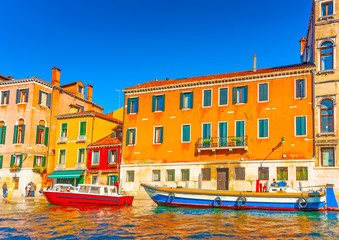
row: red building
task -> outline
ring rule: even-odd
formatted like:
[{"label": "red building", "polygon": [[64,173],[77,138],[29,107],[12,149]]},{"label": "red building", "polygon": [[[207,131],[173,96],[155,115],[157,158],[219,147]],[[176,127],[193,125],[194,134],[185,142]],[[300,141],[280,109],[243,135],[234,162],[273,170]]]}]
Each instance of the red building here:
[{"label": "red building", "polygon": [[87,166],[87,176],[86,181],[87,183],[109,185],[115,185],[119,178],[119,171],[121,159],[121,150],[122,130],[122,126],[117,126],[119,127],[115,128],[113,133],[91,144],[87,148],[88,153]]}]

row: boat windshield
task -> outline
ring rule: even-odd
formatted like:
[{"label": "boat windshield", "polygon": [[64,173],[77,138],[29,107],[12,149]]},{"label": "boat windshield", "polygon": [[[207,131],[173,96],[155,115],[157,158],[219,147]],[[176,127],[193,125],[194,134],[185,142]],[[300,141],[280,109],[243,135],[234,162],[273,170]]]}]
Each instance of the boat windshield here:
[{"label": "boat windshield", "polygon": [[108,192],[108,188],[106,186],[104,189],[104,192],[107,196]]},{"label": "boat windshield", "polygon": [[91,193],[96,194],[100,194],[100,187],[91,187],[90,192]]},{"label": "boat windshield", "polygon": [[116,192],[116,188],[110,188],[110,195],[114,195]]},{"label": "boat windshield", "polygon": [[88,193],[89,191],[89,186],[80,186],[80,189],[77,191],[83,193]]}]

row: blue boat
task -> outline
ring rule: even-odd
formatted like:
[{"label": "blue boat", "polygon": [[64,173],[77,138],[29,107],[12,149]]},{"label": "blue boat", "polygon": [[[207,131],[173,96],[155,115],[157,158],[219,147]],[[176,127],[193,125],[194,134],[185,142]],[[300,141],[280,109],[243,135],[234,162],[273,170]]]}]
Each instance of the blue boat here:
[{"label": "blue boat", "polygon": [[234,191],[220,190],[208,190],[198,189],[180,188],[162,187],[145,184],[140,184],[154,202],[159,205],[173,207],[193,207],[216,208],[247,209],[281,210],[291,210],[314,211],[326,210],[326,191],[325,187],[321,187],[307,191],[300,191],[287,186],[281,187],[270,187],[267,192]]}]

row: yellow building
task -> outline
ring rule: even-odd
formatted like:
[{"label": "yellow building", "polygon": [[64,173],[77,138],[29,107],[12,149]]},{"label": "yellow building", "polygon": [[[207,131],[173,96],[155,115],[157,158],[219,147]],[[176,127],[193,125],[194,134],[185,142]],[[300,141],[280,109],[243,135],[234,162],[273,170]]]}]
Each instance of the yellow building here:
[{"label": "yellow building", "polygon": [[57,122],[57,128],[56,132],[57,140],[55,143],[55,161],[54,172],[47,177],[50,179],[54,179],[54,183],[68,183],[74,185],[85,182],[86,180],[86,168],[87,156],[86,147],[91,144],[105,137],[112,132],[115,127],[123,122],[111,117],[109,113],[105,115],[94,111],[86,111],[84,112],[74,113],[56,116]]}]

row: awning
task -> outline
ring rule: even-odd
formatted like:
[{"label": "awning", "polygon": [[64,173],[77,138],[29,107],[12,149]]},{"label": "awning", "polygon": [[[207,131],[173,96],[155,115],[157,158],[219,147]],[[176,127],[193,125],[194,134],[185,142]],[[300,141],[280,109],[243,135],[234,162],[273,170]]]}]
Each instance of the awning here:
[{"label": "awning", "polygon": [[61,178],[59,179],[72,178],[79,178],[80,176],[84,171],[85,170],[77,170],[73,171],[55,171],[48,176],[49,179],[56,179]]}]

